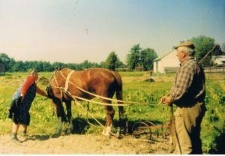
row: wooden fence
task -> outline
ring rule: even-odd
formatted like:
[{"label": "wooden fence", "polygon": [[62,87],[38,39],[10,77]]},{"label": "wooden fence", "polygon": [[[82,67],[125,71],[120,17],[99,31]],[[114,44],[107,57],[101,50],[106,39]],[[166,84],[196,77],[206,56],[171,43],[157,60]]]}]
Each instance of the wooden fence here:
[{"label": "wooden fence", "polygon": [[[225,66],[221,67],[204,67],[204,72],[207,73],[224,73],[225,71]],[[167,67],[166,69],[165,67],[165,72],[168,73],[175,73],[179,67]]]},{"label": "wooden fence", "polygon": [[204,70],[205,73],[224,73],[225,71],[225,66],[223,67],[205,67]]}]

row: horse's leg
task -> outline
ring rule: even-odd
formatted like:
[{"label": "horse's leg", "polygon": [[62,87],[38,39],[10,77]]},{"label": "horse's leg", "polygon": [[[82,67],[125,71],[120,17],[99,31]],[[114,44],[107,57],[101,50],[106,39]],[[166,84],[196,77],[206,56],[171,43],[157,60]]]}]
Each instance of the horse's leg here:
[{"label": "horse's leg", "polygon": [[106,114],[106,121],[105,128],[102,133],[104,135],[109,136],[110,134],[113,121],[113,116],[114,118],[115,111],[112,106],[105,106]]},{"label": "horse's leg", "polygon": [[60,135],[62,131],[62,123],[66,121],[64,109],[62,103],[60,99],[56,98],[54,98],[53,101],[54,104],[55,102],[57,115],[58,119],[58,122],[57,129],[55,134],[58,135]]},{"label": "horse's leg", "polygon": [[[124,115],[125,111],[123,106],[118,106],[119,112],[119,121],[121,121],[121,119],[125,117]],[[120,101],[118,104],[122,104]]]},{"label": "horse's leg", "polygon": [[[116,130],[120,132],[116,132],[120,134],[119,135],[120,137],[121,129],[122,128],[126,129],[125,130],[124,133],[128,133],[128,121],[127,117],[125,113],[124,107],[122,106],[118,106],[119,114],[119,129]],[[117,100],[121,100],[117,103],[119,104],[123,104],[122,99],[123,101],[122,86],[122,84],[120,84],[121,86],[119,86],[116,92],[116,96]],[[125,124],[124,126],[124,122],[125,120]]]},{"label": "horse's leg", "polygon": [[67,101],[66,102],[67,116],[68,123],[67,132],[69,135],[73,130],[72,118],[71,105],[71,100]]},{"label": "horse's leg", "polygon": [[[122,106],[118,106],[119,112],[119,121],[121,121],[121,119],[123,116],[125,112],[124,107]],[[123,100],[122,91],[123,90],[119,90],[117,91],[116,92],[116,98],[119,100]],[[124,102],[118,102],[118,104],[122,104]]]}]

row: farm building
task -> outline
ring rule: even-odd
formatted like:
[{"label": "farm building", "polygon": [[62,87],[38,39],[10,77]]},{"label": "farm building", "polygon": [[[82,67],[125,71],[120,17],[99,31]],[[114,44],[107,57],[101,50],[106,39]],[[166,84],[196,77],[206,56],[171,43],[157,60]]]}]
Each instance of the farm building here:
[{"label": "farm building", "polygon": [[174,50],[161,57],[156,58],[154,61],[153,68],[153,72],[165,73],[168,72],[176,72],[176,71],[178,68],[180,63],[176,55],[176,50]]},{"label": "farm building", "polygon": [[212,56],[213,65],[214,64],[217,66],[225,66],[225,55],[219,55],[215,56]]}]

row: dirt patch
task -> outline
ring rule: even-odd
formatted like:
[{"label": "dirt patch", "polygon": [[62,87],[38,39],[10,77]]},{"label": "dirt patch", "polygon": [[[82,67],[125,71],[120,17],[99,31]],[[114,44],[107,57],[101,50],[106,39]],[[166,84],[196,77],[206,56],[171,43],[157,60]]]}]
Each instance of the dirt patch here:
[{"label": "dirt patch", "polygon": [[73,135],[61,136],[57,138],[52,138],[47,135],[37,135],[29,136],[26,141],[21,135],[17,137],[22,141],[21,143],[12,141],[10,135],[4,135],[0,136],[0,153],[3,154],[168,154],[170,145],[168,139],[157,138],[156,140],[152,141],[140,139],[136,139],[135,137],[131,135],[125,136],[121,139],[111,136],[112,137],[107,137],[100,135],[94,135],[90,134],[86,135],[74,134]]}]

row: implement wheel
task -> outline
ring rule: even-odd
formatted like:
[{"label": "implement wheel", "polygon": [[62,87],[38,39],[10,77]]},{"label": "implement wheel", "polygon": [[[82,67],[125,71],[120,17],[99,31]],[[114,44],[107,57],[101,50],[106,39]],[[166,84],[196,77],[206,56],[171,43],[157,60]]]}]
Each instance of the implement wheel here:
[{"label": "implement wheel", "polygon": [[153,126],[155,125],[151,122],[137,122],[133,125],[132,130],[132,135],[136,138],[146,137],[148,140],[152,140],[153,139],[152,134],[151,126]]}]

